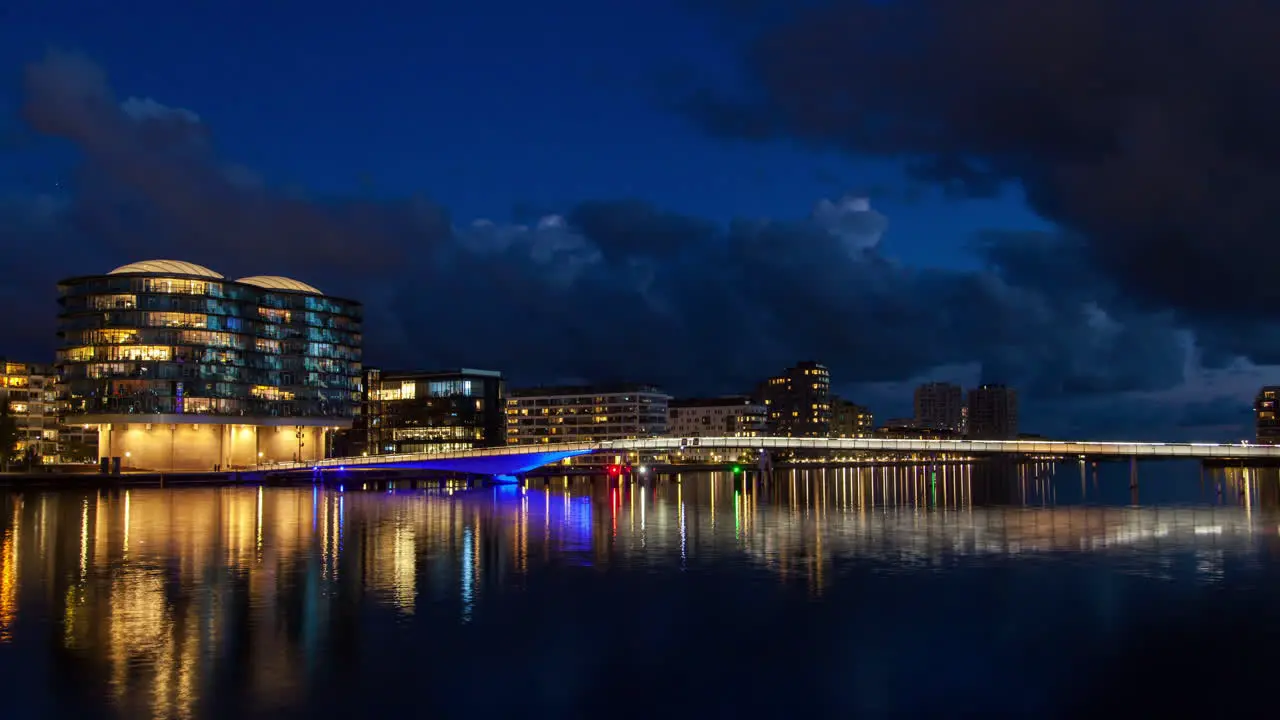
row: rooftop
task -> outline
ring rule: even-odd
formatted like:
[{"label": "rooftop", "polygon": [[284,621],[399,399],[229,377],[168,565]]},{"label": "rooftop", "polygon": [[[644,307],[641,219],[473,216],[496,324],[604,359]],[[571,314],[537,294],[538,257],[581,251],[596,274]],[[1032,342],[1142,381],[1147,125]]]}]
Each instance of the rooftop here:
[{"label": "rooftop", "polygon": [[533,397],[558,397],[600,395],[632,394],[665,395],[660,389],[652,385],[633,383],[610,383],[597,385],[570,385],[527,387],[508,391],[508,397],[528,398]]},{"label": "rooftop", "polygon": [[161,273],[187,275],[205,277],[215,279],[226,279],[222,275],[202,266],[182,261],[170,260],[148,260],[128,264],[116,268],[108,273],[112,275],[131,273]]},{"label": "rooftop", "polygon": [[323,295],[323,292],[311,285],[284,276],[251,276],[236,280],[236,282],[266,288],[319,295]]},{"label": "rooftop", "polygon": [[669,402],[669,407],[677,409],[694,408],[751,406],[756,405],[763,407],[762,403],[757,402],[748,396],[740,396],[736,395],[712,398],[686,398],[676,399]]},{"label": "rooftop", "polygon": [[[226,280],[224,276],[206,267],[185,261],[157,259],[135,262],[121,266],[107,273],[111,275],[140,273],[190,276],[221,280]],[[234,282],[274,290],[319,295],[325,294],[314,286],[291,278],[280,276],[261,275],[241,278]]]}]

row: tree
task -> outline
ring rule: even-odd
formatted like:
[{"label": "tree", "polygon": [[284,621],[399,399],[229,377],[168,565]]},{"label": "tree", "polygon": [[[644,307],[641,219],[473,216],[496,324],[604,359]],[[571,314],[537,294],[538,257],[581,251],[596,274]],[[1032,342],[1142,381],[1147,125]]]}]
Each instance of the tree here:
[{"label": "tree", "polygon": [[7,400],[0,400],[0,470],[7,472],[11,461],[17,457],[18,430],[16,422],[10,410]]}]

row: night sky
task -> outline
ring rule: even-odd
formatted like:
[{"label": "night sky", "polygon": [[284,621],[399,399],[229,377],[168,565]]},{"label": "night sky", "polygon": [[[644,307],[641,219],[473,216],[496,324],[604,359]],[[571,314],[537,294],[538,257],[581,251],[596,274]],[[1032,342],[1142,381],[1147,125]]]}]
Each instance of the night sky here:
[{"label": "night sky", "polygon": [[164,257],[201,263],[227,275],[283,274],[367,303],[365,364],[387,368],[500,368],[514,382],[647,380],[680,395],[737,392],[799,359],[827,362],[837,391],[887,418],[909,414],[910,388],[923,379],[1011,383],[1023,392],[1024,430],[1105,439],[1231,439],[1246,437],[1257,386],[1280,380],[1275,198],[1280,197],[1280,7],[1266,0],[692,0],[380,2],[111,2],[13,0],[0,10],[0,297],[8,309],[0,356],[51,359],[56,279]]}]

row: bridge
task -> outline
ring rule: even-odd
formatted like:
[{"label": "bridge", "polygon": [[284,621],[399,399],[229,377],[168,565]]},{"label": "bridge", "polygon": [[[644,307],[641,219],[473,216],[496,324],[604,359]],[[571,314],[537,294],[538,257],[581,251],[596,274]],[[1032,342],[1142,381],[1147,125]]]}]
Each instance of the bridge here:
[{"label": "bridge", "polygon": [[416,469],[487,475],[518,475],[572,457],[590,454],[626,455],[632,453],[655,455],[692,450],[717,450],[783,452],[798,451],[817,454],[928,455],[951,459],[1005,455],[1041,458],[1095,458],[1280,461],[1280,446],[1247,444],[1012,440],[898,439],[863,438],[845,439],[757,437],[704,437],[700,438],[654,438],[554,444],[532,444],[435,453],[392,454],[328,459],[307,463],[283,463],[259,466],[254,470],[283,471],[342,469]]}]

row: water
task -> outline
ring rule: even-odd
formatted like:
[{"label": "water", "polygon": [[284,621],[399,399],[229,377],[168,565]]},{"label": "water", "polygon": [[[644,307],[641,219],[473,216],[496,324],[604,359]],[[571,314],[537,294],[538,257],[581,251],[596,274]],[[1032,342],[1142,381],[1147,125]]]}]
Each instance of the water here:
[{"label": "water", "polygon": [[10,494],[0,501],[0,712],[3,718],[416,717],[732,716],[772,717],[1089,715],[1116,710],[1210,712],[1266,701],[1280,581],[1280,480],[1273,469],[1206,473],[1193,465],[1144,465],[1136,499],[1126,465],[1105,465],[1097,472],[1072,463],[1058,467],[834,470],[779,474],[773,487],[754,489],[729,475],[685,475],[679,484],[567,484],[475,491],[361,490],[355,477],[343,488],[228,488]]}]

